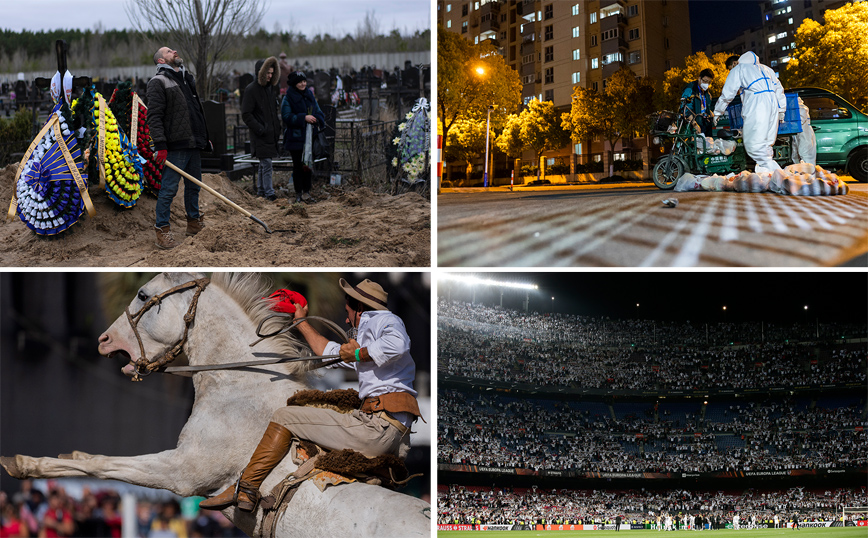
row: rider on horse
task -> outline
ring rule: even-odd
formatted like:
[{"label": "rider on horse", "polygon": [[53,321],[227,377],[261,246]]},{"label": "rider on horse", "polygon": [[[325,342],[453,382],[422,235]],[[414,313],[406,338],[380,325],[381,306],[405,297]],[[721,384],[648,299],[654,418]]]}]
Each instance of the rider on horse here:
[{"label": "rider on horse", "polygon": [[[331,449],[352,449],[368,457],[374,457],[385,454],[396,454],[403,459],[408,454],[410,426],[420,415],[414,388],[415,364],[409,352],[410,340],[402,320],[387,309],[387,294],[380,285],[366,279],[354,287],[341,278],[339,283],[346,295],[347,323],[358,332],[357,340],[352,338],[345,344],[341,345],[324,337],[307,322],[300,323],[297,327],[316,355],[339,355],[342,361],[337,365],[358,371],[361,408],[348,413],[341,413],[330,409],[314,407],[286,406],[275,411],[265,433],[239,480],[237,499],[234,484],[218,495],[200,503],[201,508],[218,511],[237,504],[241,510],[253,511],[259,498],[259,487],[271,471],[288,453],[293,435]],[[296,322],[307,317],[307,304],[294,303]]]}]

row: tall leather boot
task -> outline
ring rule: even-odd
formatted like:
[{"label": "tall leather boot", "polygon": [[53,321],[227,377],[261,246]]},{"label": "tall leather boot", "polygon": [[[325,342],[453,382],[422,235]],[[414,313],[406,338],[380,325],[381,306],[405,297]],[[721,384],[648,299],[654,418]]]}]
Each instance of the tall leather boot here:
[{"label": "tall leather boot", "polygon": [[[218,495],[201,502],[199,506],[204,509],[211,510],[222,510],[230,506],[236,505],[243,511],[253,511],[260,498],[259,488],[266,477],[281,461],[289,450],[291,439],[291,432],[283,426],[274,422],[270,422],[260,442],[253,454],[238,483],[231,486]],[[239,490],[236,496],[236,486]]]}]

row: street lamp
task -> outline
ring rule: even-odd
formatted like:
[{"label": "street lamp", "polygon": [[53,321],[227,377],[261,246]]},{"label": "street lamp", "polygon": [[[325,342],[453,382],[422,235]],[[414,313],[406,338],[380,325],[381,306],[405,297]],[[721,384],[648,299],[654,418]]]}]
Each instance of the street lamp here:
[{"label": "street lamp", "polygon": [[[490,104],[487,108],[486,137],[485,148],[485,158],[483,182],[486,189],[489,185],[488,183],[489,167],[489,144],[490,122],[490,113],[494,106]],[[474,71],[481,77],[485,75],[485,68],[479,65]]]},{"label": "street lamp", "polygon": [[551,299],[552,303],[552,313],[554,313],[554,299],[555,299],[552,295]]},{"label": "street lamp", "polygon": [[485,154],[484,177],[484,187],[488,187],[489,161],[489,143],[490,121],[490,113],[494,106],[489,104],[487,113],[486,136],[486,150]]}]

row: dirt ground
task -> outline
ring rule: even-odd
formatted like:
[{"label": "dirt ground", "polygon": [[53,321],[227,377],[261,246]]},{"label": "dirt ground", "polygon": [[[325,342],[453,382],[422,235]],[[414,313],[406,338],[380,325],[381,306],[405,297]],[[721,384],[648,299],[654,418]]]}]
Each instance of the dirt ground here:
[{"label": "dirt ground", "polygon": [[[0,226],[0,267],[186,267],[190,268],[235,267],[431,267],[431,202],[414,192],[394,196],[375,193],[365,187],[331,187],[315,181],[313,193],[318,203],[292,204],[295,198],[291,188],[286,190],[287,175],[275,174],[275,187],[282,187],[277,202],[255,197],[249,177],[235,183],[222,174],[202,174],[204,182],[266,223],[276,233],[268,234],[264,228],[202,189],[199,208],[204,211],[206,228],[194,237],[185,237],[186,222],[183,206],[183,185],[172,204],[171,226],[179,246],[169,251],[156,248],[154,228],[156,197],[144,193],[135,207],[125,210],[114,204],[98,186],[91,185],[89,191],[96,210],[95,218],[85,215],[71,228],[55,237],[41,237],[29,230],[17,216]],[[16,163],[0,170],[0,198],[6,211],[12,195]]]}]

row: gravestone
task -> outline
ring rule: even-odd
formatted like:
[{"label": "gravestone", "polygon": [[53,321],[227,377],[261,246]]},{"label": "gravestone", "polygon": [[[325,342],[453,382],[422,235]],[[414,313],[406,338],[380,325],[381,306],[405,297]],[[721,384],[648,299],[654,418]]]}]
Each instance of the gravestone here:
[{"label": "gravestone", "polygon": [[214,101],[205,101],[203,104],[203,109],[209,136],[214,148],[213,152],[202,152],[202,169],[223,170],[231,169],[233,160],[231,154],[227,160],[226,122],[225,103]]},{"label": "gravestone", "polygon": [[313,79],[314,93],[317,101],[321,107],[328,104],[331,104],[331,94],[332,78],[329,73],[323,71],[319,71],[314,74]]}]

